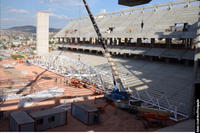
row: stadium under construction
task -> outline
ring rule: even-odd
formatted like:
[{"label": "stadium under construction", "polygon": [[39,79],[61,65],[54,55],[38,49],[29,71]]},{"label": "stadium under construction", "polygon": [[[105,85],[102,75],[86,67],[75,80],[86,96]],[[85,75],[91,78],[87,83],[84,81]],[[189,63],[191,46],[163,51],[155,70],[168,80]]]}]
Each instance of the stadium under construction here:
[{"label": "stadium under construction", "polygon": [[[0,116],[1,122],[0,127],[0,131],[110,131],[169,131],[169,129],[160,130],[160,128],[167,126],[175,125],[180,122],[192,119],[192,124],[189,128],[194,128],[194,104],[195,90],[200,86],[199,77],[199,69],[200,15],[200,4],[198,0],[184,0],[126,9],[118,11],[92,15],[87,3],[83,0],[89,16],[70,19],[67,25],[54,36],[58,50],[48,52],[48,40],[49,14],[46,12],[37,12],[37,55],[27,57],[24,61],[19,60],[15,61],[9,58],[13,51],[3,51],[0,72],[2,76],[0,80],[0,87],[1,91],[0,100]],[[174,131],[195,131],[188,129],[186,124]],[[124,3],[130,7],[133,3]],[[120,0],[119,4],[125,4]],[[23,115],[24,119],[20,119]]]},{"label": "stadium under construction", "polygon": [[[173,71],[164,70],[161,64],[152,65],[157,61],[163,61],[167,63],[175,63],[183,65],[191,65],[194,63],[195,41],[197,34],[199,10],[199,2],[195,0],[193,1],[180,1],[160,4],[158,5],[147,6],[114,12],[99,14],[94,16],[100,28],[104,40],[108,47],[110,53],[114,56],[123,56],[133,58],[141,58],[156,61],[145,66],[144,65],[144,70],[141,68],[142,78],[152,77],[148,80],[154,80],[151,78],[158,78],[159,81],[154,81],[151,85],[147,84],[147,89],[143,89],[142,94],[144,90],[151,91],[155,91],[165,96],[176,101],[171,103],[179,102],[176,106],[178,110],[183,111],[183,109],[178,107],[184,104],[186,112],[185,113],[189,115],[189,105],[191,102],[188,95],[193,87],[194,80],[192,68],[178,74],[177,68],[175,66]],[[84,53],[92,53],[101,54],[103,53],[103,49],[100,44],[96,34],[88,17],[81,17],[83,18],[71,19],[70,21],[60,32],[55,35],[59,44],[59,49],[62,49],[76,51]],[[126,72],[131,72],[125,65],[119,64],[118,70],[124,78],[124,84],[127,84],[126,88],[134,88],[142,86],[141,84],[135,86],[133,84],[136,79],[134,72],[137,70],[136,64],[132,63],[129,67],[133,68],[133,72],[131,76],[125,76]],[[109,68],[109,66],[105,64],[105,66],[101,65],[100,64],[101,70]],[[157,94],[150,99],[157,104],[152,98],[158,96]],[[152,71],[152,73],[145,73],[145,71]],[[157,82],[158,86],[157,86],[153,83]],[[179,82],[181,78],[185,79]],[[181,77],[179,78],[175,78],[176,76]],[[169,85],[164,86],[165,83]],[[145,64],[144,62],[140,67]],[[185,87],[181,87],[182,84]],[[164,102],[165,104],[170,102]],[[169,109],[170,105],[168,105]]]}]

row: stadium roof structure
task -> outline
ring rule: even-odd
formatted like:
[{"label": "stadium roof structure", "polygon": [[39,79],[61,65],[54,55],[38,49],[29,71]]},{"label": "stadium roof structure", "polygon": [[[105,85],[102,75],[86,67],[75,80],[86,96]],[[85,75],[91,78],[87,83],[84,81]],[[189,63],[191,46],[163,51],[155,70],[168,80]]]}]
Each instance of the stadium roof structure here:
[{"label": "stadium roof structure", "polygon": [[[178,1],[147,6],[136,8],[132,8],[125,10],[123,10],[101,14],[98,14],[94,16],[102,34],[104,38],[196,38],[197,25],[199,9],[199,0],[185,0],[183,1]],[[55,38],[59,37],[78,38],[96,38],[97,36],[91,23],[88,16],[87,17],[83,17],[72,19],[70,19],[68,24],[54,36]],[[176,27],[187,26],[187,30],[185,31],[174,30]],[[112,28],[112,32],[106,32],[111,28]],[[143,22],[143,28],[140,27]]]}]

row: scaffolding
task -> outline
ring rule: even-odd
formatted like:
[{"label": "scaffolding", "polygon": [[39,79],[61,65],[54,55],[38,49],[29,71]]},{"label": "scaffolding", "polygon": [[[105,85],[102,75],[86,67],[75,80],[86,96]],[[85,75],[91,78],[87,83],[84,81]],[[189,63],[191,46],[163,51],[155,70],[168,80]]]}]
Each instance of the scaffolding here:
[{"label": "scaffolding", "polygon": [[172,105],[168,98],[164,95],[159,96],[155,97],[154,97],[147,91],[142,92],[145,94],[141,94],[137,89],[131,88],[131,89],[128,87],[129,92],[131,92],[131,98],[136,99],[145,103],[148,107],[152,108],[151,107],[155,108],[159,110],[164,110],[169,111],[172,115],[171,114],[170,119],[176,121],[180,121],[189,118],[189,117],[186,112],[185,104],[183,103],[179,103],[175,101],[174,100]]},{"label": "scaffolding", "polygon": [[93,83],[96,87],[96,89],[101,88],[105,94],[106,92],[110,90],[109,89],[113,87],[112,82],[104,82],[107,81],[112,81],[113,79],[112,74],[108,72],[104,71],[101,70],[83,63],[80,61],[79,60],[70,58],[66,56],[60,55],[58,56],[50,54],[49,55],[41,56],[38,57],[33,59],[30,59],[29,62],[40,67],[48,70],[58,74],[62,76],[69,78],[67,79],[75,78],[79,80],[85,81],[89,83]]},{"label": "scaffolding", "polygon": [[[70,58],[62,55],[58,56],[50,54],[48,55],[36,58],[29,60],[31,63],[48,70],[68,78],[76,78],[80,80],[83,80],[88,82],[93,83],[97,86],[97,90],[99,86],[100,87],[103,88],[103,93],[108,95],[110,91],[112,91],[113,86],[112,82],[113,80],[111,72],[108,70],[104,70],[94,67],[90,66],[79,61],[80,60]],[[172,105],[170,100],[164,95],[156,97],[152,96],[148,91],[142,92],[145,94],[143,94],[136,89],[127,87],[126,90],[132,92],[131,94],[131,98],[139,100],[145,103],[148,107],[151,106],[158,109],[159,110],[166,110],[172,113],[173,115],[169,118],[172,120],[176,121],[180,121],[188,118],[185,107],[184,103],[173,103],[175,102],[174,100]],[[56,60],[54,59],[57,58]]]}]

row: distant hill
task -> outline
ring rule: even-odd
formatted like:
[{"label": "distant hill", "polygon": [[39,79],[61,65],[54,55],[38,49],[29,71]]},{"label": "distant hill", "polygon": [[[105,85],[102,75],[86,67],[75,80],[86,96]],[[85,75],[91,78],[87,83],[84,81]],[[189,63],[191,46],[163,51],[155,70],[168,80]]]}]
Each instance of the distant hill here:
[{"label": "distant hill", "polygon": [[[36,33],[36,27],[35,26],[28,25],[24,26],[20,26],[12,27],[6,30],[11,30],[24,32],[35,33]],[[53,28],[49,28],[49,31],[52,32],[57,32],[61,29]]]}]

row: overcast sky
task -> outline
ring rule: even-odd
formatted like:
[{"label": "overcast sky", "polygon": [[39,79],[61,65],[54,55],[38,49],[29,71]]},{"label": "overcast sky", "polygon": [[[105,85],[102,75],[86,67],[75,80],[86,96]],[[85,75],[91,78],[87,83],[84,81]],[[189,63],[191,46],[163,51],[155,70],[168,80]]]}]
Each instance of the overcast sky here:
[{"label": "overcast sky", "polygon": [[[3,29],[15,26],[30,25],[36,25],[36,12],[40,10],[44,10],[50,12],[51,16],[50,17],[50,27],[56,28],[60,28],[64,27],[67,23],[67,19],[69,18],[73,18],[87,15],[85,8],[82,3],[82,0],[0,0],[0,23],[1,29]],[[88,3],[91,10],[93,14],[97,14],[101,12],[107,12],[120,10],[130,8],[125,6],[118,5],[118,0],[87,0]],[[153,1],[148,4],[145,5],[150,5],[160,3],[170,2],[176,0],[151,0]]]}]

